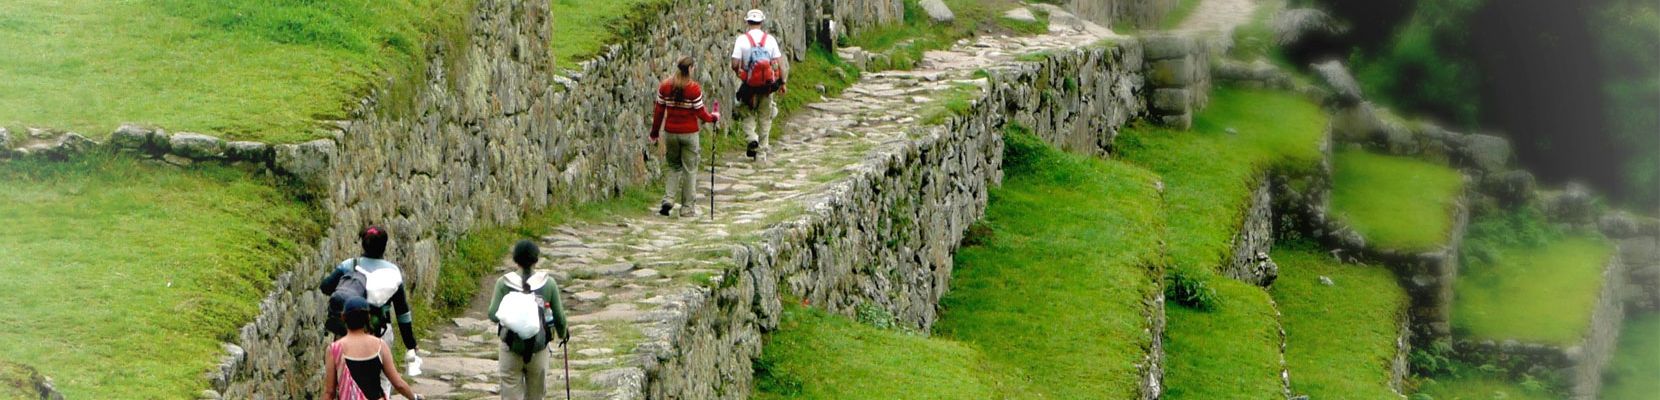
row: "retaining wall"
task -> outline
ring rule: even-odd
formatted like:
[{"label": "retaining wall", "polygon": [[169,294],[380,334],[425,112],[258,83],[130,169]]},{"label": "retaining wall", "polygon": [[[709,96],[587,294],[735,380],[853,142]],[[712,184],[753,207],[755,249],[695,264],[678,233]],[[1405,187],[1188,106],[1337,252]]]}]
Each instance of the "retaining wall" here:
[{"label": "retaining wall", "polygon": [[[1117,126],[1140,112],[1140,46],[1134,42],[1123,43],[1050,55],[1045,61],[992,71],[987,95],[975,103],[972,110],[940,127],[920,128],[915,138],[891,151],[876,153],[859,165],[851,176],[810,201],[807,216],[767,228],[758,239],[735,248],[733,265],[718,288],[687,303],[693,308],[685,326],[648,372],[649,392],[654,398],[738,398],[747,393],[751,376],[750,361],[761,353],[761,335],[777,327],[783,298],[800,299],[813,306],[850,316],[860,304],[876,304],[894,315],[900,324],[926,333],[937,319],[937,303],[948,289],[953,263],[952,256],[969,225],[985,212],[988,188],[1001,182],[1002,132],[1009,123],[1020,123],[1052,144],[1088,154],[1107,150]],[[1147,357],[1141,365],[1143,398],[1157,398],[1162,387],[1163,290],[1154,290],[1147,299]],[[1093,109],[1125,119],[1101,118],[1103,114],[1076,111]]]},{"label": "retaining wall", "polygon": [[[440,253],[465,234],[481,227],[516,224],[523,213],[556,204],[588,201],[608,197],[655,177],[655,166],[644,161],[650,93],[682,55],[697,56],[699,77],[711,98],[729,98],[736,88],[724,73],[732,38],[741,31],[742,14],[753,6],[750,1],[728,0],[705,1],[677,0],[643,7],[627,25],[636,34],[582,65],[581,71],[557,71],[548,48],[552,35],[548,1],[477,0],[472,15],[467,16],[467,43],[434,43],[429,46],[430,65],[411,94],[378,91],[363,101],[333,140],[316,141],[279,148],[275,163],[321,190],[324,208],[334,218],[316,253],[280,276],[261,306],[261,316],[244,328],[213,377],[213,388],[230,398],[304,398],[317,388],[325,337],[321,327],[323,299],[315,283],[334,261],[357,253],[355,233],[368,224],[385,224],[393,235],[387,258],[399,261],[414,295],[430,299],[438,277]],[[848,31],[899,19],[904,11],[898,0],[851,0],[847,1],[774,2],[761,6],[769,14],[769,29],[794,59],[804,55],[809,39],[828,27],[820,19],[834,17]]]}]

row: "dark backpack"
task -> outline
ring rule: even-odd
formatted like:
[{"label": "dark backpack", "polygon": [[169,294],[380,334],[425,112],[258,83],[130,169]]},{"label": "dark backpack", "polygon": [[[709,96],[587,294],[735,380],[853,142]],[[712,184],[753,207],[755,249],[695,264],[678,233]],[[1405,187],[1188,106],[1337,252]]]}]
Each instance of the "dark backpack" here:
[{"label": "dark backpack", "polygon": [[[330,295],[327,318],[325,329],[336,336],[343,336],[346,332],[346,328],[341,316],[345,303],[350,299],[355,298],[367,300],[367,277],[357,269],[358,258],[353,258],[351,271],[341,277],[334,291]],[[389,303],[370,312],[368,329],[370,334],[378,337],[385,333],[391,320],[391,308]]]},{"label": "dark backpack", "polygon": [[[498,325],[498,334],[501,339],[513,353],[518,355],[527,362],[538,352],[546,349],[550,343],[552,335],[551,328],[547,322],[547,307],[538,305],[537,309],[538,313],[537,320],[542,323],[542,329],[533,337],[522,337],[512,330],[502,326]],[[530,288],[529,279],[534,273],[527,275],[522,274],[522,279],[519,291],[541,298],[540,294],[534,289]]]}]

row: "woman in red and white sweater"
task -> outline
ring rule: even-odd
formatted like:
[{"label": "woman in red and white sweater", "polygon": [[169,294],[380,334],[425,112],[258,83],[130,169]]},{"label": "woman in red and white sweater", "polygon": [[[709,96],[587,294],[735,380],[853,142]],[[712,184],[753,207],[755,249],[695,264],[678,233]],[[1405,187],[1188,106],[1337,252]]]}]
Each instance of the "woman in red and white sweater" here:
[{"label": "woman in red and white sweater", "polygon": [[675,76],[662,82],[659,86],[654,109],[650,138],[654,145],[660,141],[660,132],[664,131],[668,133],[662,144],[666,147],[664,160],[669,170],[666,185],[667,189],[659,210],[659,215],[668,216],[678,195],[681,217],[697,216],[696,207],[692,206],[696,187],[694,172],[698,163],[700,150],[698,134],[701,122],[714,122],[719,120],[719,113],[710,113],[704,106],[702,88],[691,77],[692,57],[682,57],[677,64],[678,70]]}]

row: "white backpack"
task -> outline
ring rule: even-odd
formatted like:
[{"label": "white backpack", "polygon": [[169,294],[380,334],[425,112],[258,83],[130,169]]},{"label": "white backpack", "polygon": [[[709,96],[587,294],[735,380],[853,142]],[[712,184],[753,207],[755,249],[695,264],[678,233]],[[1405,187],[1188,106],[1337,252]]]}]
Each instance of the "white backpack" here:
[{"label": "white backpack", "polygon": [[533,273],[528,282],[530,287],[523,287],[520,274],[516,272],[510,272],[505,276],[508,287],[512,291],[503,296],[495,315],[502,326],[523,338],[531,338],[541,333],[544,324],[542,310],[544,301],[536,292],[547,283],[547,273],[539,272]]},{"label": "white backpack", "polygon": [[366,293],[365,297],[368,302],[377,307],[385,306],[390,299],[395,295],[402,282],[401,272],[394,268],[384,268],[371,272],[361,267],[355,269],[366,277],[365,285]]}]

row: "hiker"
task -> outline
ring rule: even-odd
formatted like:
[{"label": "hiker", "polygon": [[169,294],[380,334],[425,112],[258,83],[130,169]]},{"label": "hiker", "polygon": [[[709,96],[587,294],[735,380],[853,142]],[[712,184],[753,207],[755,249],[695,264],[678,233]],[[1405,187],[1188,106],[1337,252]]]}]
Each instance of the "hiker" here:
[{"label": "hiker", "polygon": [[380,400],[389,398],[387,391],[378,383],[389,379],[391,387],[406,398],[419,400],[424,398],[416,394],[398,373],[394,364],[390,346],[384,341],[370,334],[368,330],[372,313],[376,307],[362,298],[352,298],[345,302],[340,320],[347,333],[329,345],[326,363],[323,396],[323,400]]},{"label": "hiker", "polygon": [[498,325],[498,334],[502,341],[498,355],[498,373],[500,398],[504,400],[539,400],[544,398],[546,373],[551,350],[547,351],[555,333],[558,338],[558,345],[563,348],[570,339],[556,281],[546,272],[532,269],[540,259],[539,248],[529,240],[519,240],[512,249],[512,259],[521,269],[506,274],[497,280],[487,316]]},{"label": "hiker", "polygon": [[[655,102],[650,140],[659,147],[666,147],[665,162],[670,172],[667,177],[666,191],[658,212],[663,216],[669,215],[676,199],[680,202],[680,217],[695,217],[698,213],[693,201],[695,197],[696,181],[694,172],[699,161],[700,144],[698,134],[701,122],[715,122],[719,120],[719,113],[710,113],[704,106],[701,86],[692,79],[693,58],[684,56],[678,61],[676,74],[659,85]],[[668,132],[667,138],[660,140],[660,131]]]},{"label": "hiker", "polygon": [[739,102],[737,110],[747,141],[746,156],[756,161],[765,161],[770,148],[768,143],[773,119],[778,115],[772,93],[786,91],[785,85],[787,74],[784,59],[776,40],[761,28],[766,16],[760,9],[752,9],[746,15],[747,31],[736,38],[730,66],[741,82],[737,94]]},{"label": "hiker", "polygon": [[330,296],[325,328],[337,338],[343,337],[349,330],[340,317],[346,303],[354,299],[363,299],[370,305],[367,331],[370,335],[381,338],[390,347],[393,340],[387,329],[395,310],[398,330],[407,351],[405,359],[409,367],[409,376],[419,376],[421,360],[417,352],[417,344],[412,322],[412,313],[409,305],[401,271],[397,265],[383,259],[388,242],[388,232],[380,226],[370,226],[360,233],[360,241],[363,251],[361,255],[341,262],[321,281],[320,289],[323,294]]}]

